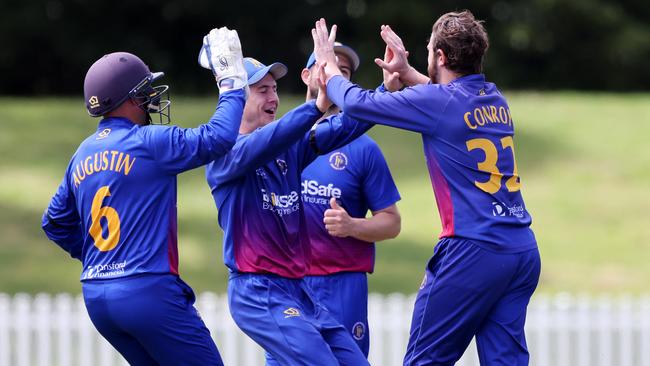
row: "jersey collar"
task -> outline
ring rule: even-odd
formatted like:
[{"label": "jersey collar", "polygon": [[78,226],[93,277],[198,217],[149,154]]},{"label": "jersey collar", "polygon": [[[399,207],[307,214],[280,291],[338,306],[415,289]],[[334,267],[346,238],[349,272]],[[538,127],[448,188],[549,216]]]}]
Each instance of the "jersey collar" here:
[{"label": "jersey collar", "polygon": [[127,118],[119,117],[108,117],[101,120],[98,126],[98,129],[100,129],[108,127],[114,127],[112,128],[121,127],[130,128],[136,125],[128,119]]}]

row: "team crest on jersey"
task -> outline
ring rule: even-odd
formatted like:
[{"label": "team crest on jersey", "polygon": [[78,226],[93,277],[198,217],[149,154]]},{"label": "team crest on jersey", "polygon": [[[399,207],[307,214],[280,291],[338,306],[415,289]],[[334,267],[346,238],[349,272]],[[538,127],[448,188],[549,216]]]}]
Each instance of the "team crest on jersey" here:
[{"label": "team crest on jersey", "polygon": [[288,165],[285,160],[280,159],[276,159],[276,163],[278,167],[283,175],[286,175],[288,170]]},{"label": "team crest on jersey", "polygon": [[352,330],[352,335],[355,340],[362,340],[365,336],[366,332],[366,328],[364,323],[360,322],[357,322],[353,325]]},{"label": "team crest on jersey", "polygon": [[329,156],[329,163],[332,168],[336,170],[344,170],[348,163],[348,159],[346,155],[341,152],[336,152]]},{"label": "team crest on jersey", "polygon": [[297,317],[300,316],[300,313],[298,309],[291,307],[283,311],[284,315],[285,313],[285,318],[293,317]]},{"label": "team crest on jersey", "polygon": [[111,129],[107,128],[98,133],[98,134],[96,138],[97,140],[106,138],[110,133],[111,131]]},{"label": "team crest on jersey", "polygon": [[492,212],[493,216],[506,216],[506,211],[503,206],[498,202],[492,202]]},{"label": "team crest on jersey", "polygon": [[525,218],[525,209],[522,204],[518,204],[516,203],[511,206],[508,206],[504,203],[494,201],[496,202],[492,202],[492,212],[493,216],[498,217],[510,216],[514,216],[520,219]]},{"label": "team crest on jersey", "polygon": [[263,168],[259,168],[256,170],[256,174],[261,177],[265,179],[267,176],[267,175]]}]

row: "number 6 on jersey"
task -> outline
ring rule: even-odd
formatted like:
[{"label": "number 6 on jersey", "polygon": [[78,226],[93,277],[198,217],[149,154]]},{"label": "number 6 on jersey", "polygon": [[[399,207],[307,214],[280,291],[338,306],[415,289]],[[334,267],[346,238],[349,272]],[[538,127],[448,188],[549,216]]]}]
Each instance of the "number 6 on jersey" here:
[{"label": "number 6 on jersey", "polygon": [[[119,216],[116,210],[109,206],[102,206],[104,198],[110,196],[111,194],[108,186],[102,186],[96,193],[93,199],[91,210],[91,225],[89,229],[89,233],[93,238],[95,246],[101,251],[108,251],[114,249],[119,242],[120,236],[120,221]],[[102,216],[106,219],[108,230],[108,235],[104,239],[101,221]]]}]

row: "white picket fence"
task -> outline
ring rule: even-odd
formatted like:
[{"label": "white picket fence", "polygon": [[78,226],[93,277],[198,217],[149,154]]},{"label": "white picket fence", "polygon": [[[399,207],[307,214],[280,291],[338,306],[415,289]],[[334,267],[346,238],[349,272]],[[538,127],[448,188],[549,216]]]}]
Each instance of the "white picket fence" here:
[{"label": "white picket fence", "polygon": [[[555,366],[573,365],[582,366],[650,366],[650,296],[632,297],[593,297],[560,294],[553,296],[535,295],[529,309],[526,330],[532,365]],[[54,295],[40,294],[33,296],[18,294],[13,297],[0,293],[0,366],[58,365],[62,366],[79,365],[113,366],[127,364],[111,346],[99,336],[90,322],[81,298],[65,294]],[[406,346],[414,297],[399,294],[385,295],[371,294],[369,301],[371,348],[370,363],[375,366],[401,365]],[[230,317],[225,296],[206,293],[199,296],[196,304],[218,347],[227,366],[263,365],[263,354],[260,348],[241,333]],[[458,365],[467,366],[479,364],[474,343],[472,343]]]}]

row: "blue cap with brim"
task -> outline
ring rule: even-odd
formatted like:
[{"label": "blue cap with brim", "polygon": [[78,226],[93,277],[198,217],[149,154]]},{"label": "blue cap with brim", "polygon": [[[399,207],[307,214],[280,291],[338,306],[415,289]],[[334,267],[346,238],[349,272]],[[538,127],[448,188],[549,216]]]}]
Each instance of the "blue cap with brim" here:
[{"label": "blue cap with brim", "polygon": [[[357,70],[359,66],[360,62],[359,56],[357,54],[352,48],[343,44],[339,42],[335,42],[333,46],[335,53],[339,53],[344,55],[349,58],[352,64],[353,72]],[[305,67],[309,69],[314,65],[316,61],[314,52],[312,52],[309,58]]]},{"label": "blue cap with brim", "polygon": [[267,66],[253,58],[247,57],[244,60],[244,66],[247,73],[248,79],[248,84],[251,85],[257,83],[269,73],[272,75],[275,80],[277,80],[281,78],[287,74],[287,68],[284,64],[277,62],[270,64],[272,65]]}]

